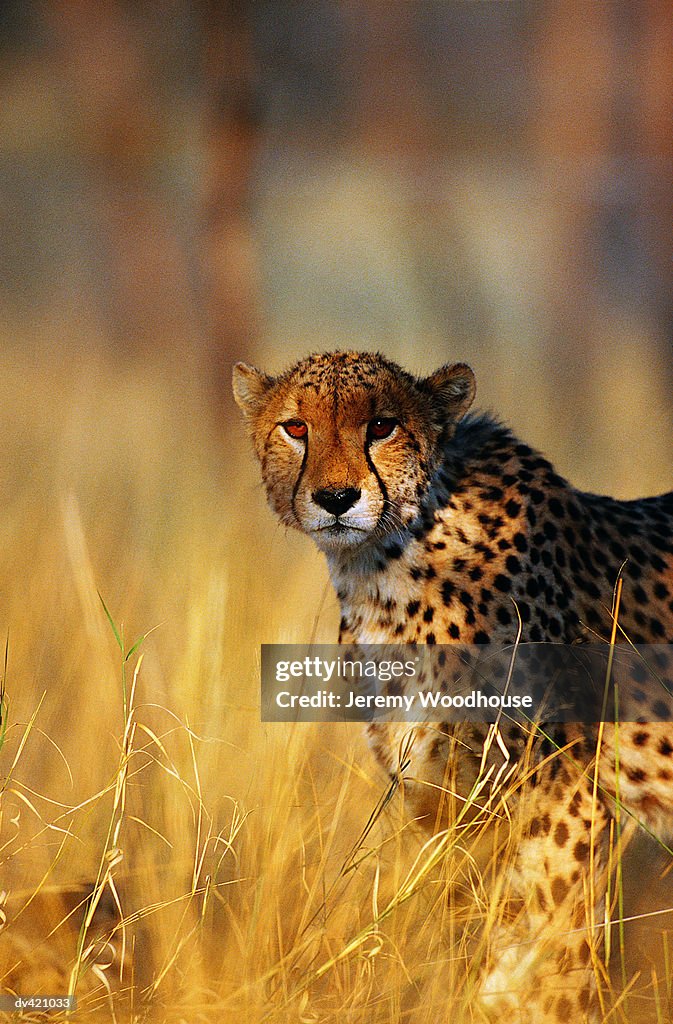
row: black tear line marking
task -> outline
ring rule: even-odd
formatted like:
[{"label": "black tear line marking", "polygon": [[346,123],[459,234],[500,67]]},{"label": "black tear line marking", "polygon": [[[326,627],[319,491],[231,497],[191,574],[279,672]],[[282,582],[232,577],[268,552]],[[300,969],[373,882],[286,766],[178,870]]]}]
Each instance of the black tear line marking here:
[{"label": "black tear line marking", "polygon": [[365,457],[368,467],[377,481],[383,498],[383,504],[381,513],[376,524],[375,531],[382,525],[388,512],[392,508],[389,498],[386,486],[381,478],[377,469],[370,455],[369,445],[366,445],[364,451]]},{"label": "black tear line marking", "polygon": [[291,500],[291,507],[296,520],[299,524],[301,522],[297,513],[295,505],[296,498],[301,481],[303,476],[307,461],[308,451],[308,434],[304,443],[304,451],[302,461],[297,479],[293,488]]}]

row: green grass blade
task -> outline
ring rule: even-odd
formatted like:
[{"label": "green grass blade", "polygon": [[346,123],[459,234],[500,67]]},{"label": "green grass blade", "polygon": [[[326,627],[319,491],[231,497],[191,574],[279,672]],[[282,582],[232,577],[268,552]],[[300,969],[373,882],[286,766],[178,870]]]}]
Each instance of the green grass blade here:
[{"label": "green grass blade", "polygon": [[128,661],[132,656],[137,651],[147,638],[152,633],[159,628],[159,624],[154,626],[136,640],[125,656],[124,660]]},{"label": "green grass blade", "polygon": [[124,654],[124,646],[122,638],[99,590],[98,595],[107,618],[114,635],[115,639],[123,656]]}]

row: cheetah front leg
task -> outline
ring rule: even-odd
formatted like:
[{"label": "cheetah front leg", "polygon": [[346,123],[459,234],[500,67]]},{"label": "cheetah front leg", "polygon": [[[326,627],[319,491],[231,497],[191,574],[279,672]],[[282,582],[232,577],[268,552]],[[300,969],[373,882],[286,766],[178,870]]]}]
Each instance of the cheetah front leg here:
[{"label": "cheetah front leg", "polygon": [[512,871],[508,879],[509,889],[505,903],[507,920],[495,928],[491,936],[489,968],[481,984],[481,1004],[488,1017],[501,1020],[504,1014],[517,1024],[545,1024],[549,1022],[595,1022],[598,1012],[594,963],[602,932],[594,926],[602,920],[607,879],[606,867],[609,815],[603,803],[594,801],[592,782],[586,776],[573,781],[566,766],[557,762],[555,775],[549,766],[522,808],[522,833]]}]

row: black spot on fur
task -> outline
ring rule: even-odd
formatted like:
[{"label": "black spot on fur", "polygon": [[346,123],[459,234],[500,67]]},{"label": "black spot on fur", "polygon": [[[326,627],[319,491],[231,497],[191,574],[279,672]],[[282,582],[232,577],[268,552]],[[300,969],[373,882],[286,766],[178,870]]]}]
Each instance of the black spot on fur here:
[{"label": "black spot on fur", "polygon": [[513,555],[509,555],[506,560],[506,568],[509,573],[513,576],[520,574],[521,570],[521,565],[518,558]]}]

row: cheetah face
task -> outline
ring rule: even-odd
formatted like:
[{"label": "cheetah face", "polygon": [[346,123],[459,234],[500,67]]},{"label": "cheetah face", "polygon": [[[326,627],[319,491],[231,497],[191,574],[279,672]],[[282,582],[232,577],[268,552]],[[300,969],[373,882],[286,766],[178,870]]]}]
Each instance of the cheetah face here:
[{"label": "cheetah face", "polygon": [[405,527],[419,513],[420,503],[439,458],[439,450],[475,396],[473,371],[463,364],[444,367],[427,379],[416,379],[380,356],[368,353],[341,352],[309,357],[276,379],[240,362],[234,369],[234,394],[250,425],[269,501],[283,523],[304,531],[326,552],[363,545]]}]

